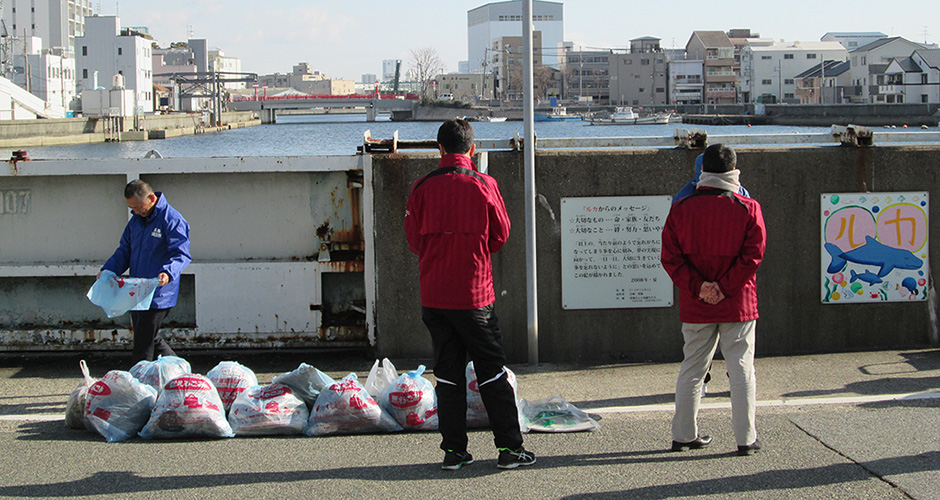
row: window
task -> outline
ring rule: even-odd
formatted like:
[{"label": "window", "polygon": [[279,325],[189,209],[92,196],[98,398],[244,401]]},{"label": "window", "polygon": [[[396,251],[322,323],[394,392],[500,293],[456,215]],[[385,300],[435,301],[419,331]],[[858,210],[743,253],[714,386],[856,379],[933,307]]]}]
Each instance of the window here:
[{"label": "window", "polygon": [[120,46],[118,49],[118,55],[122,55],[122,49]]},{"label": "window", "polygon": [[806,54],[806,59],[815,59],[817,58],[817,54],[813,53],[811,54]]},{"label": "window", "polygon": [[927,75],[926,73],[921,75],[921,83],[923,84],[927,84],[928,82],[928,73]]},{"label": "window", "polygon": [[848,46],[851,47],[857,47],[857,42],[853,41],[849,41],[851,42],[848,42]]},{"label": "window", "polygon": [[88,77],[88,71],[87,69],[83,69],[82,72],[82,77],[83,79],[87,79]]},{"label": "window", "polygon": [[785,99],[792,99],[794,98],[794,94],[792,93],[785,93],[784,96]]},{"label": "window", "polygon": [[772,84],[772,80],[770,79],[763,79],[762,82],[763,85],[770,85]]},{"label": "window", "polygon": [[83,56],[87,56],[88,54],[87,46],[82,46],[82,54]]},{"label": "window", "polygon": [[624,64],[627,65],[632,65],[632,59],[624,59]]},{"label": "window", "polygon": [[648,59],[641,59],[641,65],[648,65],[650,64],[650,60]]},{"label": "window", "polygon": [[794,59],[794,54],[784,54],[784,59]]},{"label": "window", "polygon": [[768,55],[762,55],[761,58],[763,60],[768,60],[772,59],[772,57]]},{"label": "window", "polygon": [[866,56],[862,56],[861,59],[861,65],[866,65],[867,63],[867,58]]},{"label": "window", "polygon": [[927,94],[922,94],[921,97],[921,102],[923,103],[927,103],[929,102]]},{"label": "window", "polygon": [[794,84],[794,79],[784,79],[784,84],[790,85]]}]

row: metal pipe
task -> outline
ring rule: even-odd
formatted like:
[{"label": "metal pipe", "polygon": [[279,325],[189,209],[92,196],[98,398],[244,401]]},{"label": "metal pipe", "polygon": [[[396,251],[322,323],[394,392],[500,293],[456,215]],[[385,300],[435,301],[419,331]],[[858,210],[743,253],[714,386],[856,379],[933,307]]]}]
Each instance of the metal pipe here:
[{"label": "metal pipe", "polygon": [[528,363],[536,366],[539,361],[538,336],[538,327],[536,245],[535,211],[536,207],[535,160],[534,106],[533,75],[533,31],[532,0],[523,0],[523,35],[525,52],[523,74],[524,104],[523,108],[524,126],[525,213],[526,241],[527,328],[528,336]]}]

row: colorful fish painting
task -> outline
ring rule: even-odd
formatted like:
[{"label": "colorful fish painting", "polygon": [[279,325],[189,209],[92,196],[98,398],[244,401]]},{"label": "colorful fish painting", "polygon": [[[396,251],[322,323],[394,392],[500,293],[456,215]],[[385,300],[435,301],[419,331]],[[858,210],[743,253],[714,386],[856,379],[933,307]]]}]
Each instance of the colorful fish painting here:
[{"label": "colorful fish painting", "polygon": [[[918,269],[923,265],[923,261],[907,250],[890,247],[879,242],[870,236],[866,236],[866,244],[844,253],[837,245],[826,242],[825,247],[832,259],[827,269],[829,273],[835,273],[844,269],[847,262],[880,267],[876,277],[884,277],[896,268],[901,269]],[[860,276],[871,273],[867,272]]]}]

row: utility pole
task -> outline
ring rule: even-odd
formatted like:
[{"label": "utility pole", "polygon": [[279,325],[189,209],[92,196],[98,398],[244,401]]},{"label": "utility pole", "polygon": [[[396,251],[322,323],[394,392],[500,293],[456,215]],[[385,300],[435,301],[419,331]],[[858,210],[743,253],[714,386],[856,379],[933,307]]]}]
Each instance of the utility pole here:
[{"label": "utility pole", "polygon": [[820,53],[821,65],[821,72],[820,85],[819,96],[821,104],[825,104],[824,92],[825,84],[825,63],[824,54]]}]

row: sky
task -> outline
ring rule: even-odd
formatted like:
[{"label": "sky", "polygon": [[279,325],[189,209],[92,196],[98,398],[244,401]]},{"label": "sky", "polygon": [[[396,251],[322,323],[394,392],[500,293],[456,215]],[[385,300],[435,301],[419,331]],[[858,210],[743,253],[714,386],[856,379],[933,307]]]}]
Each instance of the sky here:
[{"label": "sky", "polygon": [[[361,0],[355,2],[311,0],[164,0],[157,2],[141,0],[93,1],[94,11],[101,15],[119,15],[122,27],[147,27],[161,47],[190,38],[205,38],[211,48],[220,48],[225,55],[242,59],[242,71],[262,74],[289,73],[297,62],[308,62],[317,71],[331,78],[359,81],[363,73],[381,75],[383,59],[401,59],[407,70],[412,49],[435,48],[447,71],[457,71],[459,61],[467,60],[467,11],[488,3],[480,0],[416,0],[409,2]],[[816,41],[827,32],[875,31],[920,42],[940,43],[940,0],[858,0],[831,2],[799,2],[724,0],[669,0],[658,13],[648,3],[629,0],[579,0],[564,2],[564,39],[584,48],[626,48],[631,39],[646,36],[661,38],[663,47],[684,47],[693,31],[747,28],[765,38],[788,41]]]}]

